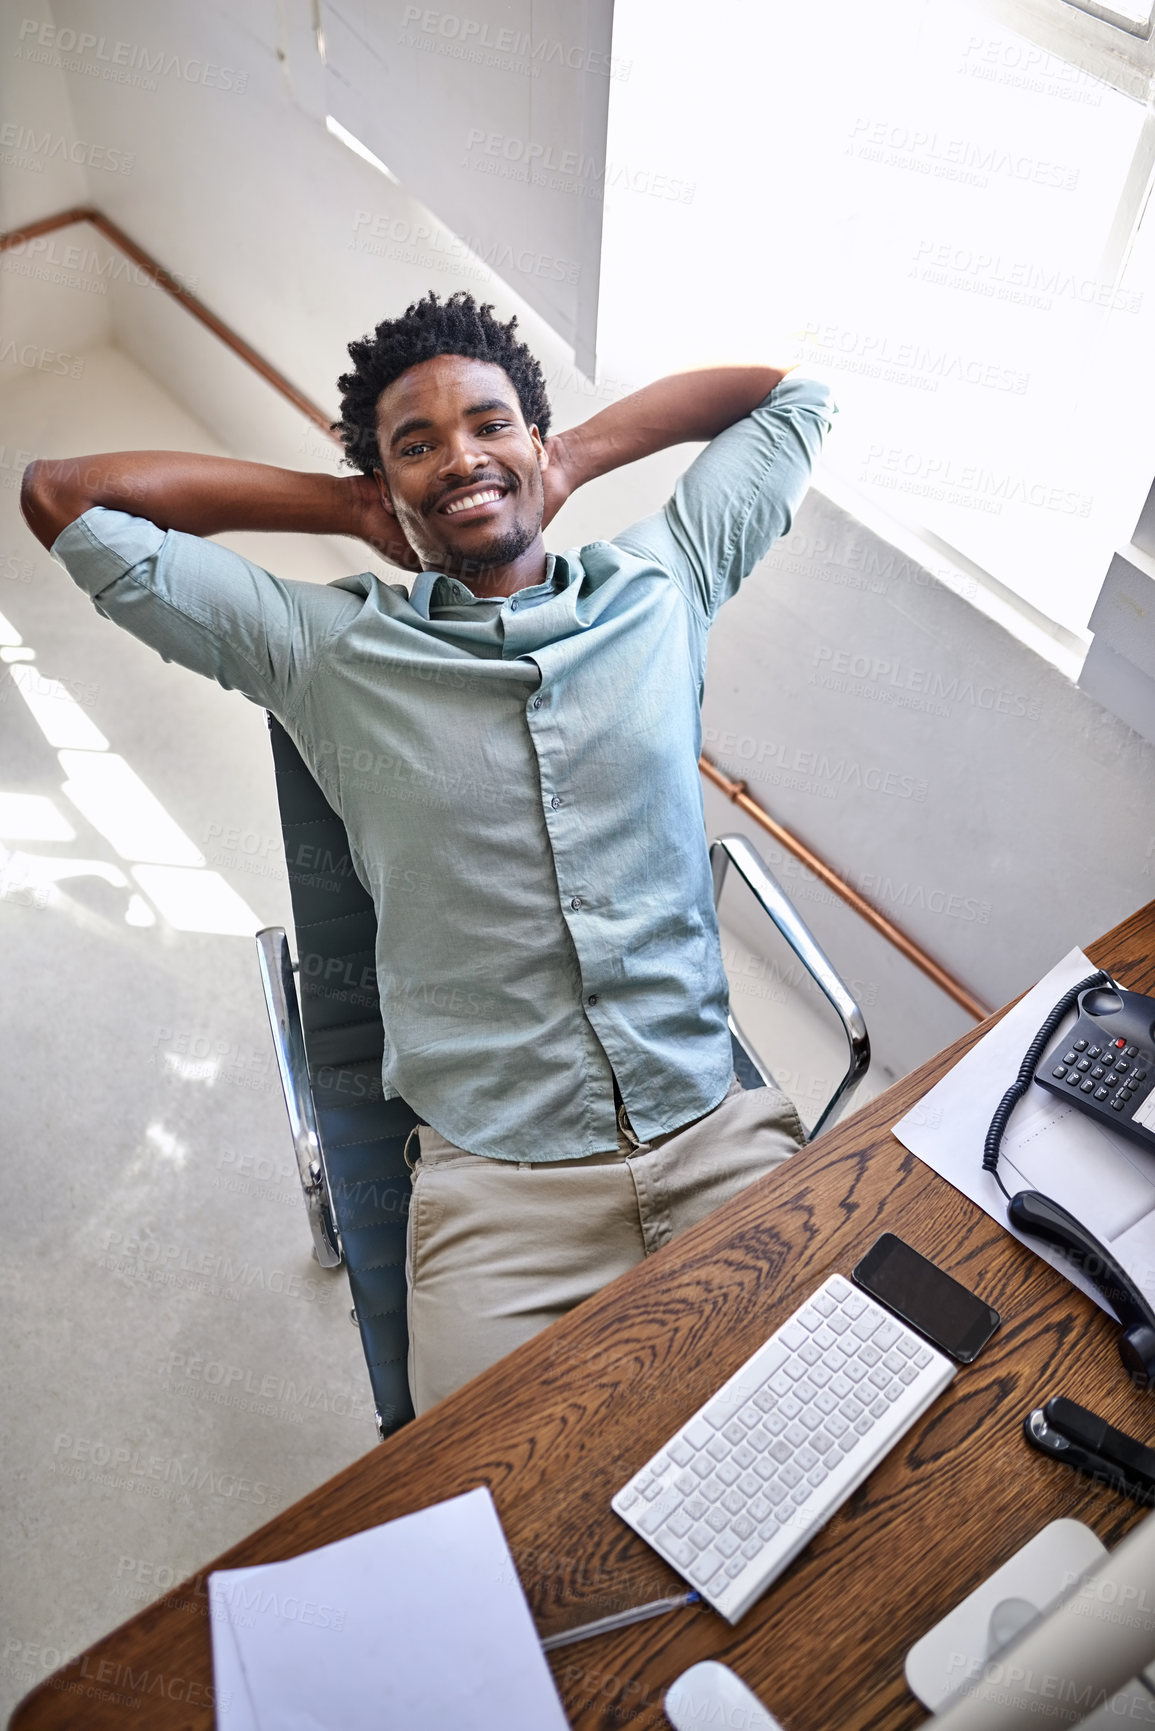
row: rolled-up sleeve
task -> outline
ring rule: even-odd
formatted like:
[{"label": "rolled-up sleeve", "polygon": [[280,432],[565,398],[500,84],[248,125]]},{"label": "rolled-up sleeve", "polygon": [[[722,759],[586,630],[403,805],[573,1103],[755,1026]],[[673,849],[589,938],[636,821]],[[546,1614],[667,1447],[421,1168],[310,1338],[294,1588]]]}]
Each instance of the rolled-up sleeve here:
[{"label": "rolled-up sleeve", "polygon": [[712,619],[778,539],[789,530],[836,409],[828,386],[791,373],[748,415],[712,439],[677,483],[672,497],[662,509],[615,538],[615,544],[658,560],[707,619]]},{"label": "rolled-up sleeve", "polygon": [[102,614],[157,651],[167,661],[174,661],[241,693],[282,717],[291,715],[300,703],[325,641],[357,605],[352,597],[326,586],[281,579],[228,549],[193,535],[161,529],[148,520],[96,506],[61,531],[51,552]]}]

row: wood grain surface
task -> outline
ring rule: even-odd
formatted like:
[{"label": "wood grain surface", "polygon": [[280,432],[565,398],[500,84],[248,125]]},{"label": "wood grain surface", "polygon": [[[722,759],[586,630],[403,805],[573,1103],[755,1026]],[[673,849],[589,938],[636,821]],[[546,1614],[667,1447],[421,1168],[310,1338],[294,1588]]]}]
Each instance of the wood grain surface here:
[{"label": "wood grain surface", "polygon": [[[903,1658],[910,1645],[1050,1519],[1075,1516],[1113,1546],[1145,1511],[1029,1449],[1020,1431],[1026,1412],[1062,1392],[1144,1438],[1155,1429],[1154,1397],[1131,1386],[1118,1359],[1111,1319],[894,1140],[889,1128],[980,1036],[994,1016],[673,1243],[220,1557],[212,1567],[236,1567],[290,1556],[480,1485],[489,1486],[542,1636],[683,1588],[685,1584],[609,1510],[610,1496],[829,1273],[847,1273],[882,1230],[894,1230],[998,1308],[1004,1322],[978,1361],[958,1378],[734,1629],[706,1608],[681,1611],[551,1654],[552,1669],[574,1728],[666,1726],[661,1695],[682,1669],[707,1656],[727,1660],[791,1731],[901,1731],[926,1717],[904,1685]],[[29,1693],[9,1721],[15,1731],[71,1726],[206,1731],[213,1725],[211,1649],[204,1574],[158,1600]],[[1155,902],[1089,947],[1088,954],[1132,989],[1155,994]]]}]

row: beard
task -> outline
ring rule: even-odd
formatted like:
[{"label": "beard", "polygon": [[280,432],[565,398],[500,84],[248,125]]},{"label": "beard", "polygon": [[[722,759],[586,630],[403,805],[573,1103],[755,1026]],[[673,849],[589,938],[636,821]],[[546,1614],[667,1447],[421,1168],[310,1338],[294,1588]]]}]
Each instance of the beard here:
[{"label": "beard", "polygon": [[517,522],[505,531],[496,534],[483,546],[467,555],[446,553],[447,561],[452,561],[451,569],[455,575],[466,577],[472,573],[480,573],[515,562],[532,545],[540,525],[532,527],[525,522]]}]

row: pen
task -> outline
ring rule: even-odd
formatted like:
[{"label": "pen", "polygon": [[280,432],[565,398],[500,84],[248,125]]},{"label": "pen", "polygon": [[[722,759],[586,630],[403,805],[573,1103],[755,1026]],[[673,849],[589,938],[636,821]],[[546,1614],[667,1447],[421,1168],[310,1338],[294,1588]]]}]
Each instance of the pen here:
[{"label": "pen", "polygon": [[547,1651],[613,1631],[662,1614],[668,1611],[700,1603],[701,1595],[694,1590],[683,1594],[661,1599],[614,1614],[545,1638],[541,1642],[542,1649]]}]

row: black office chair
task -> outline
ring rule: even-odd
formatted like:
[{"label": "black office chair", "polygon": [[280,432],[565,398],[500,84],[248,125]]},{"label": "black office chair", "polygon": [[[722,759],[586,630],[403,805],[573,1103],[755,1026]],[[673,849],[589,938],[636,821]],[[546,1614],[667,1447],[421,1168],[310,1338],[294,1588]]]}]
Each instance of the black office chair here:
[{"label": "black office chair", "polygon": [[[265,928],[256,939],[264,992],[316,1257],[325,1268],[345,1262],[373,1391],[379,1433],[383,1438],[414,1415],[408,1384],[405,1245],[412,1178],[403,1154],[410,1133],[421,1120],[401,1099],[385,1099],[380,1070],[384,1041],[375,970],[377,921],[371,897],[356,875],[344,823],[334,812],[281,724],[268,716],[298,953],[294,964],[284,928]],[[869,1066],[869,1042],[862,1014],[852,996],[753,847],[739,835],[715,840],[710,849],[716,904],[732,864],[839,1015],[849,1045],[848,1068],[810,1132],[811,1140],[849,1098]],[[774,1084],[774,1078],[730,1015],[735,1071],[745,1089]]]}]

